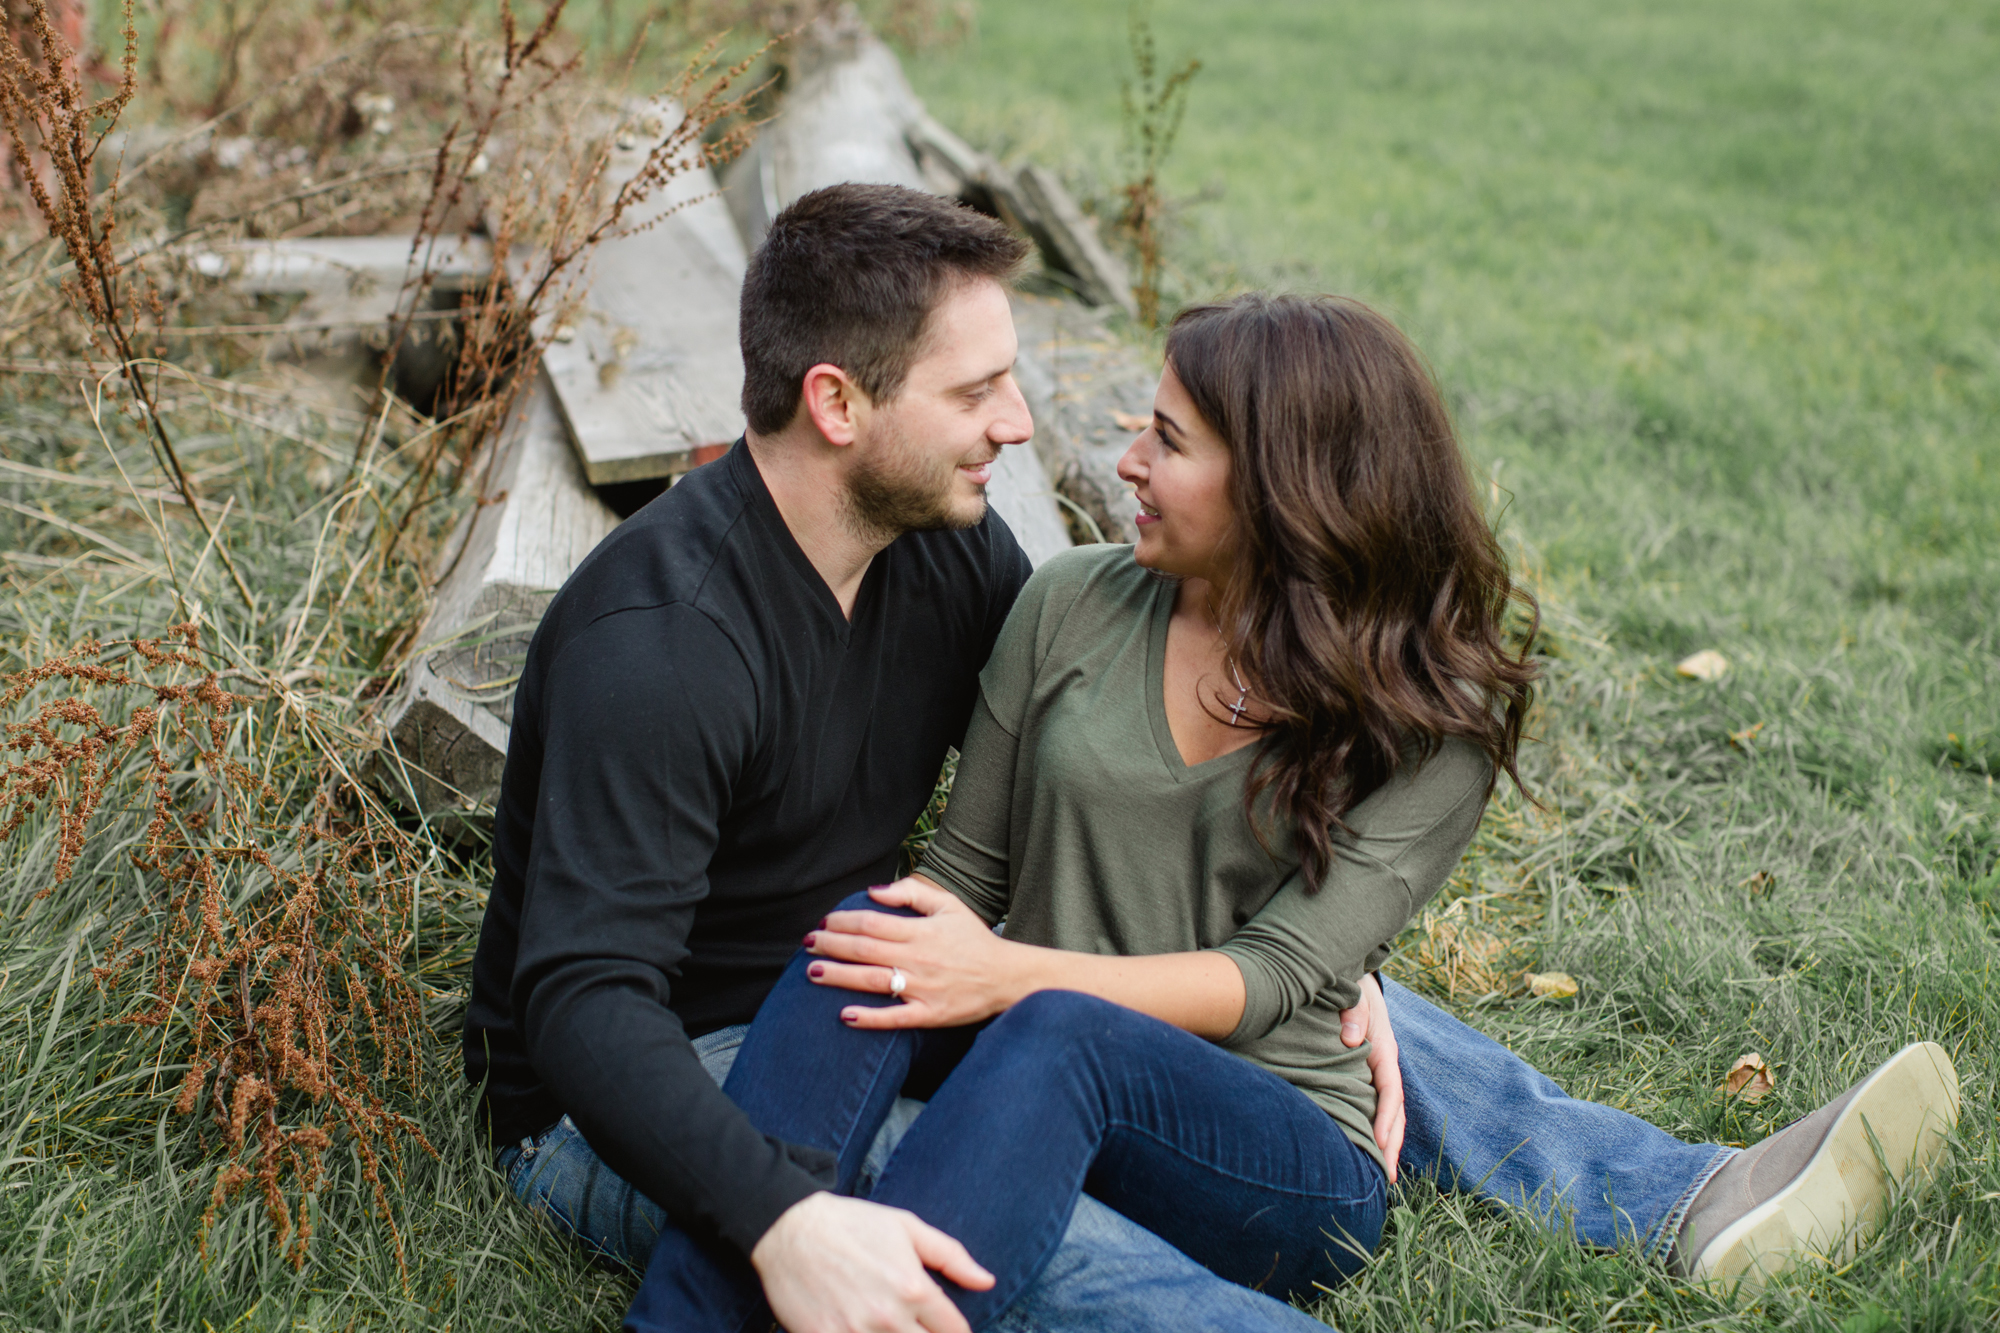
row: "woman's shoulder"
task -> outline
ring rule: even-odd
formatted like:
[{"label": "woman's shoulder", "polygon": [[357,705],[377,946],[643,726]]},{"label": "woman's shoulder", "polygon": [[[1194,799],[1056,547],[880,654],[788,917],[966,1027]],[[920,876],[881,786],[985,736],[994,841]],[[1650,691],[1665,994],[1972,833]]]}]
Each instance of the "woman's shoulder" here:
[{"label": "woman's shoulder", "polygon": [[1102,639],[1106,628],[1124,618],[1142,616],[1153,594],[1153,576],[1137,564],[1130,545],[1095,544],[1067,549],[1047,559],[1035,570],[1015,602],[987,668],[990,685],[1017,672],[1020,682],[1031,681],[1052,652],[1066,656],[1077,647],[1076,634],[1083,634],[1087,641]]},{"label": "woman's shoulder", "polygon": [[1148,586],[1152,576],[1136,562],[1131,545],[1101,543],[1070,548],[1053,555],[1036,568],[1020,595],[1023,602],[1065,612],[1079,600],[1101,596],[1119,597]]}]

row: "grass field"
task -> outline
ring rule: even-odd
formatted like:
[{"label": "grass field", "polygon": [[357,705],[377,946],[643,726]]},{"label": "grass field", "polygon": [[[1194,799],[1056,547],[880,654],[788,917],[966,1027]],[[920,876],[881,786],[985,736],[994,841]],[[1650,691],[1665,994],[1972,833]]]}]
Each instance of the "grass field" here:
[{"label": "grass field", "polygon": [[[1318,1311],[1346,1331],[1510,1328],[1983,1329],[2000,1324],[2000,1180],[1992,1054],[2000,1037],[2000,630],[2000,26],[2000,13],[1977,5],[1520,3],[1159,0],[1152,17],[1163,51],[1204,60],[1166,185],[1181,200],[1170,297],[1256,284],[1344,291],[1384,307],[1430,355],[1549,620],[1550,682],[1526,773],[1548,807],[1498,802],[1442,913],[1411,930],[1392,968],[1565,1083],[1692,1139],[1747,1143],[1819,1103],[1909,1039],[1937,1039],[1956,1056],[1968,1098],[1956,1154],[1927,1198],[1899,1202],[1882,1240],[1840,1271],[1812,1270],[1740,1305],[1694,1292],[1627,1255],[1596,1255],[1418,1184],[1406,1190],[1376,1264]],[[130,1048],[88,975],[139,889],[124,856],[146,811],[109,811],[68,884],[44,901],[58,831],[33,820],[0,852],[0,1231],[0,1329],[613,1328],[630,1291],[531,1226],[473,1161],[451,1043],[484,865],[438,853],[413,910],[435,1040],[412,1112],[440,1151],[413,1155],[393,1194],[407,1278],[351,1160],[332,1154],[308,1268],[283,1263],[252,1194],[222,1210],[205,1257],[193,1243],[216,1176],[191,1126],[144,1089],[159,1060]],[[912,79],[940,117],[990,147],[1034,154],[1103,199],[1119,179],[1123,3],[981,5],[974,40],[911,60]],[[113,493],[0,475],[0,498],[114,538],[141,564],[82,554],[89,541],[20,509],[0,510],[0,668],[81,638],[158,631],[173,618],[169,592],[142,572],[158,545]],[[292,439],[188,403],[189,448],[242,510],[228,538],[273,606],[299,605],[327,513],[295,438],[346,441],[351,422],[288,420]],[[0,456],[54,471],[109,474],[90,425],[59,381],[0,379]],[[211,562],[200,577],[217,633],[270,662],[292,622],[236,612]],[[1753,1049],[1770,1059],[1778,1090],[1756,1105],[1724,1104],[1715,1090],[1732,1060]],[[1721,650],[1734,668],[1713,685],[1676,678],[1672,663],[1700,647]],[[1577,999],[1537,1002],[1519,993],[1525,968],[1573,973]],[[316,698],[338,702],[368,671],[334,661]],[[410,589],[390,590],[371,615],[407,614]],[[117,418],[111,441],[136,461],[139,437]]]}]

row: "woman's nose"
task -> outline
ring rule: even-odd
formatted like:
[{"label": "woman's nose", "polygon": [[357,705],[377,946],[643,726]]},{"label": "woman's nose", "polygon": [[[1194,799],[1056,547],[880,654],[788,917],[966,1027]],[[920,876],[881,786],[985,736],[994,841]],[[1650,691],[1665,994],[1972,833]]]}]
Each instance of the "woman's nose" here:
[{"label": "woman's nose", "polygon": [[1116,468],[1116,475],[1123,481],[1129,484],[1138,484],[1146,476],[1146,466],[1143,455],[1143,450],[1148,432],[1139,434],[1121,457]]}]

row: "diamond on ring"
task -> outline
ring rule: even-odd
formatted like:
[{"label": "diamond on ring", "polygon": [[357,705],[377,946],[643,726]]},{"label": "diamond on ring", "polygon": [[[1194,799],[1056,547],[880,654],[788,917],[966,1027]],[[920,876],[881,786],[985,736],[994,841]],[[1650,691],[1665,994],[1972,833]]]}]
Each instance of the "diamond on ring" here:
[{"label": "diamond on ring", "polygon": [[890,980],[889,993],[893,996],[900,997],[906,989],[907,979],[898,967],[892,967]]}]

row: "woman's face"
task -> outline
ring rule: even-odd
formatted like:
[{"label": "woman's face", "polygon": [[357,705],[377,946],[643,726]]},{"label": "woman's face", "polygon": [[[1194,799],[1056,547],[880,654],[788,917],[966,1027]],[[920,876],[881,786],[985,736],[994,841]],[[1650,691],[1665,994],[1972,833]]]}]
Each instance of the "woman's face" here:
[{"label": "woman's face", "polygon": [[1228,493],[1232,463],[1229,447],[1201,417],[1170,364],[1164,368],[1155,397],[1153,422],[1133,442],[1118,464],[1118,477],[1135,487],[1140,506],[1136,559],[1140,565],[1163,573],[1206,580],[1219,586],[1227,579],[1235,547],[1235,517]]}]

